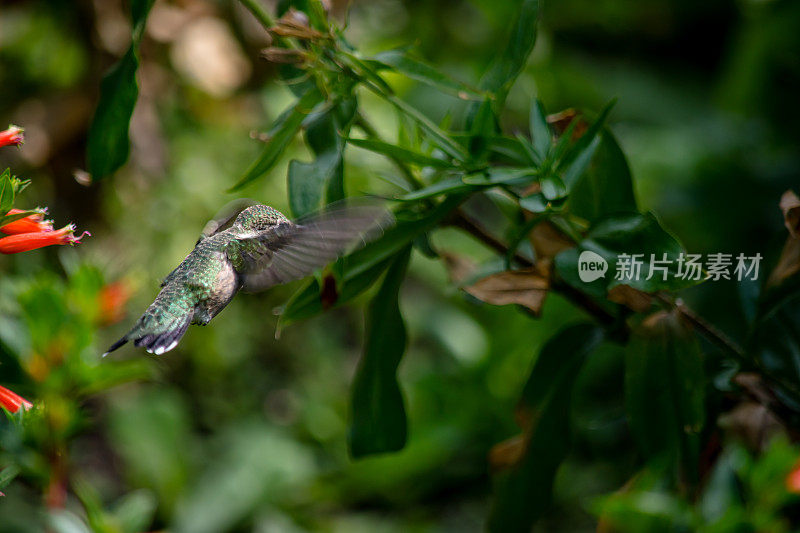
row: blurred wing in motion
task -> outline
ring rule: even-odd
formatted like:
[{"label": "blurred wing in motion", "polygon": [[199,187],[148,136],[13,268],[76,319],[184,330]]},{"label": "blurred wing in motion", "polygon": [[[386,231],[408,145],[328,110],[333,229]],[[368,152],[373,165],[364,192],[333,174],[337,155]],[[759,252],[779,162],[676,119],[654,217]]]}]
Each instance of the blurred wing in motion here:
[{"label": "blurred wing in motion", "polygon": [[230,260],[241,276],[243,291],[254,292],[308,276],[345,253],[363,245],[379,236],[394,220],[392,213],[381,204],[361,202],[330,206],[326,210],[299,220],[295,223],[290,222],[277,225],[265,231],[239,239],[229,245],[226,251]]},{"label": "blurred wing in motion", "polygon": [[218,212],[212,219],[207,222],[203,229],[202,233],[197,242],[201,242],[202,240],[231,227],[238,215],[245,209],[254,205],[258,205],[258,202],[246,198],[242,198],[230,202],[221,209]]}]

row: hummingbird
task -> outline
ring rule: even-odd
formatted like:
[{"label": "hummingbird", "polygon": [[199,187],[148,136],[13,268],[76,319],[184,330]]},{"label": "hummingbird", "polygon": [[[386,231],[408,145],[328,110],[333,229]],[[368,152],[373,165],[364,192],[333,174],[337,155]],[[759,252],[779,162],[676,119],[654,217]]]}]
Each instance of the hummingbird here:
[{"label": "hummingbird", "polygon": [[365,200],[347,204],[341,202],[294,222],[274,208],[247,200],[238,200],[230,204],[205,226],[194,248],[178,266],[163,280],[159,293],[128,333],[110,347],[104,357],[129,341],[158,356],[175,348],[191,324],[206,325],[228,304],[239,291],[256,292],[308,276],[348,251],[377,237],[394,219],[385,207]]}]

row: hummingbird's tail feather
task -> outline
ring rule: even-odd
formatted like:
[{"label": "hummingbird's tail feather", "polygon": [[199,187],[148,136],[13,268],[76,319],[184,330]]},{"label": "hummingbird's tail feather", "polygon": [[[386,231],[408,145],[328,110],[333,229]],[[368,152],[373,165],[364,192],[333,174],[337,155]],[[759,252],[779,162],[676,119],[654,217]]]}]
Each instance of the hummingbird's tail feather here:
[{"label": "hummingbird's tail feather", "polygon": [[122,346],[127,343],[129,339],[128,339],[127,335],[121,338],[108,348],[106,352],[102,354],[102,357],[105,357]]},{"label": "hummingbird's tail feather", "polygon": [[179,342],[186,332],[193,318],[193,312],[189,312],[181,317],[174,320],[167,324],[159,331],[142,334],[134,340],[134,345],[138,347],[144,347],[148,352],[156,355],[160,355],[169,351],[176,347]]}]

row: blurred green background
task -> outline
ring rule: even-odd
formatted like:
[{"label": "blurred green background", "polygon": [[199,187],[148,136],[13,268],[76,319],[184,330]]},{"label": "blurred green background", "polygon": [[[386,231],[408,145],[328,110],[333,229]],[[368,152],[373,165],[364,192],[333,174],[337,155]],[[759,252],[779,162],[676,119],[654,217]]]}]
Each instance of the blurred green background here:
[{"label": "blurred green background", "polygon": [[[478,306],[449,285],[443,266],[416,253],[400,299],[411,341],[399,373],[409,412],[410,440],[401,453],[353,462],[346,451],[349,386],[361,348],[364,296],[355,305],[284,329],[277,340],[275,309],[285,302],[297,285],[238,297],[208,328],[192,328],[178,349],[158,359],[127,347],[115,359],[143,359],[148,377],[87,399],[78,438],[70,444],[70,459],[105,504],[127,495],[124,504],[154,518],[141,526],[189,531],[473,531],[483,527],[491,490],[487,453],[492,446],[518,432],[512,410],[539,346],[557,328],[582,316],[553,294],[536,322],[512,307]],[[131,127],[131,161],[111,180],[88,184],[83,174],[86,135],[104,71],[127,49],[130,33],[127,6],[118,0],[5,1],[0,9],[0,122],[26,127],[26,145],[0,152],[0,166],[34,181],[18,207],[49,206],[51,216],[94,234],[79,246],[0,258],[0,384],[20,383],[27,368],[13,367],[14,352],[29,340],[13,312],[17,295],[47,284],[73,286],[81,262],[92,264],[106,282],[120,281],[132,294],[124,321],[93,330],[85,351],[96,358],[152,300],[161,279],[189,252],[205,222],[234,196],[225,193],[260,150],[259,136],[291,99],[273,67],[257,58],[268,37],[247,12],[233,1],[157,0],[150,16],[141,49],[140,94]],[[612,98],[619,98],[610,122],[632,166],[640,205],[655,212],[692,253],[760,253],[772,261],[785,236],[777,201],[783,191],[799,184],[800,3],[786,0],[564,0],[543,3],[539,37],[528,65],[509,96],[503,130],[525,132],[531,96],[538,96],[551,112],[570,107],[595,111]],[[517,3],[499,0],[361,0],[349,6],[347,36],[366,53],[413,42],[422,57],[464,81],[476,82],[504,38]],[[633,474],[635,465],[622,407],[621,351],[608,346],[583,369],[577,389],[575,447],[556,477],[555,503],[540,531],[595,531],[594,497],[617,489]],[[16,482],[0,501],[0,532],[38,531],[35,488]],[[391,191],[380,177],[391,169],[383,159],[350,147],[345,161],[349,194]],[[716,318],[734,338],[744,334],[733,285],[703,284],[685,295],[701,310],[731,308]],[[285,210],[287,164],[292,157],[307,158],[299,138],[279,166],[241,194]],[[436,120],[462,103],[400,78],[390,80],[406,99]],[[432,236],[441,248],[487,259],[491,253],[453,229]],[[365,93],[362,98],[379,130],[390,136],[397,117]],[[339,1],[333,7],[342,17],[346,7]]]}]

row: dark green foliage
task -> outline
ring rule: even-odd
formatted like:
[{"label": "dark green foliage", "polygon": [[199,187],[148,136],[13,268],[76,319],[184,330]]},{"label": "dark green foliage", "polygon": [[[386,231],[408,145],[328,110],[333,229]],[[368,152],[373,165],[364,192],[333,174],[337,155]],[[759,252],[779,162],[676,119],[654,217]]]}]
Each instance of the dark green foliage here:
[{"label": "dark green foliage", "polygon": [[525,448],[519,462],[496,476],[494,505],[489,518],[489,530],[498,532],[511,531],[527,532],[550,504],[553,480],[557,469],[569,451],[572,390],[579,371],[585,360],[603,339],[602,329],[590,324],[578,324],[561,330],[548,340],[542,349],[525,386],[518,406],[519,416],[528,426],[523,435]]},{"label": "dark green foliage", "polygon": [[147,16],[154,0],[131,0],[131,10],[133,26],[131,46],[126,53],[104,77],[100,89],[100,96],[90,130],[87,145],[87,163],[90,174],[96,179],[101,179],[111,174],[121,167],[128,158],[130,141],[128,134],[129,124],[138,95],[138,87],[136,79],[136,73],[139,66],[138,47],[145,25]]},{"label": "dark green foliage", "polygon": [[406,347],[406,331],[399,305],[399,291],[406,269],[412,248],[408,247],[396,255],[389,265],[382,284],[368,309],[364,353],[352,385],[352,418],[349,436],[350,453],[356,458],[374,454],[401,450],[406,444],[407,425],[403,397],[397,379],[397,369]]},{"label": "dark green foliage", "polygon": [[679,473],[692,484],[696,483],[700,448],[700,433],[705,422],[705,382],[702,354],[692,333],[678,315],[664,313],[651,316],[634,334],[626,352],[625,365],[625,390],[626,408],[631,431],[643,456],[656,465],[669,468],[674,473]]}]

